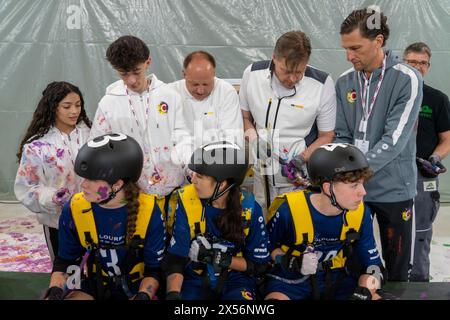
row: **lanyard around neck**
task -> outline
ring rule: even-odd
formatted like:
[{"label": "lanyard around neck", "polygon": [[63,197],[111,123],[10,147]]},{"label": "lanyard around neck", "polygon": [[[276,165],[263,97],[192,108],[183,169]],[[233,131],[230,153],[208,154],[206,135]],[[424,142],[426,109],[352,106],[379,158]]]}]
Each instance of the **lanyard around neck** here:
[{"label": "lanyard around neck", "polygon": [[148,127],[148,123],[150,104],[150,92],[149,94],[150,84],[147,88],[147,94],[145,114],[144,122],[142,126],[141,125],[139,121],[134,107],[127,87],[125,87],[126,93],[128,99],[129,105],[129,107],[134,117],[136,123],[140,131],[141,136],[144,142],[145,140],[145,134],[147,131]]},{"label": "lanyard around neck", "polygon": [[[370,85],[373,74],[373,71],[368,80],[363,71],[358,73],[358,77],[361,90],[361,100],[363,111],[363,118],[366,122],[368,120],[371,114],[378,95],[381,87],[382,81],[383,81],[386,67],[386,54],[383,61],[381,73],[376,87],[372,98],[369,103],[370,94],[369,93],[370,89]],[[362,84],[361,77],[361,73],[364,78],[364,87]]]}]

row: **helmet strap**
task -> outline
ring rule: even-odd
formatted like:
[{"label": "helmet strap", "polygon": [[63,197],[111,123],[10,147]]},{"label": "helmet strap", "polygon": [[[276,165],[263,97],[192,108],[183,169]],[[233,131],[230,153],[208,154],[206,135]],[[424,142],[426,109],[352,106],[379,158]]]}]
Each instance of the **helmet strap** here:
[{"label": "helmet strap", "polygon": [[345,209],[341,207],[339,203],[337,201],[335,194],[333,190],[333,183],[334,182],[330,181],[330,195],[329,195],[324,192],[324,193],[330,200],[332,205],[340,210],[345,211]]},{"label": "helmet strap", "polygon": [[99,202],[98,204],[102,205],[106,204],[110,201],[116,197],[117,193],[118,193],[122,190],[125,185],[125,182],[118,190],[114,190],[111,184],[110,186],[111,190],[109,193],[108,198],[105,199]]},{"label": "helmet strap", "polygon": [[221,192],[219,193],[220,182],[216,182],[216,185],[212,197],[208,199],[207,205],[211,205],[213,201],[217,200],[219,198],[227,192],[237,184],[235,183],[233,183],[231,184]]}]

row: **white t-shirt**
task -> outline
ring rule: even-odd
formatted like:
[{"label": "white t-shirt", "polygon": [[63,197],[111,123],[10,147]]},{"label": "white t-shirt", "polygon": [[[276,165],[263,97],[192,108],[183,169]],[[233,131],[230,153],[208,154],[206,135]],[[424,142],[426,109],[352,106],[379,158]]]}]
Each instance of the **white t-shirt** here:
[{"label": "white t-shirt", "polygon": [[211,142],[224,140],[236,143],[243,146],[243,122],[242,115],[239,104],[239,97],[234,87],[223,79],[214,78],[214,87],[210,95],[203,100],[198,100],[193,97],[186,88],[186,84],[184,79],[168,84],[173,88],[181,95],[186,116],[186,123],[194,137],[194,147],[197,148],[203,145]]}]

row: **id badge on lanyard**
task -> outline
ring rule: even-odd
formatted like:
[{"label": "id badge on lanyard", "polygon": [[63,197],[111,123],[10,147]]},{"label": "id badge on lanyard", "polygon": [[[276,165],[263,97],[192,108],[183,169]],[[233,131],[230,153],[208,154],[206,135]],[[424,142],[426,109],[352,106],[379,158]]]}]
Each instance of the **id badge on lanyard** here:
[{"label": "id badge on lanyard", "polygon": [[369,151],[369,141],[365,140],[366,139],[361,140],[359,139],[355,139],[355,143],[354,144],[359,150],[365,154]]},{"label": "id badge on lanyard", "polygon": [[[372,99],[370,99],[370,85],[373,74],[367,79],[363,71],[358,73],[358,78],[361,90],[361,102],[363,111],[363,115],[360,122],[358,130],[359,132],[363,133],[363,139],[355,139],[355,144],[365,155],[369,149],[369,141],[366,140],[367,129],[368,127],[368,122],[370,117],[378,95],[384,77],[386,65],[386,55],[384,56],[382,67],[381,74],[377,85],[374,93]],[[364,77],[364,88],[361,81],[361,80],[361,72]]]}]

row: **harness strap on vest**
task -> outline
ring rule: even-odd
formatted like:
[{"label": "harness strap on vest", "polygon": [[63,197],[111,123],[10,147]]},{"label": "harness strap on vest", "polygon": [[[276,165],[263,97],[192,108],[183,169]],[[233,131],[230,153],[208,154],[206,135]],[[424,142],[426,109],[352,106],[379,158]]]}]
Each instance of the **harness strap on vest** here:
[{"label": "harness strap on vest", "polygon": [[[295,232],[295,240],[294,245],[289,246],[285,245],[280,246],[282,250],[287,253],[296,256],[302,254],[307,244],[313,244],[314,234],[314,228],[311,213],[306,199],[304,190],[300,190],[287,193],[276,197],[269,209],[267,221],[270,221],[275,215],[281,205],[285,202],[287,202],[291,213]],[[364,214],[364,204],[361,202],[356,210],[347,211],[344,215],[344,223],[341,230],[340,240],[344,242],[344,249],[359,239],[359,232]],[[336,256],[330,260],[326,261],[322,267],[334,269],[337,268],[343,268],[347,259],[344,250],[340,250]]]},{"label": "harness strap on vest", "polygon": [[304,244],[302,245],[312,244],[314,239],[314,228],[311,215],[303,190],[299,191],[295,191],[283,194],[284,195],[277,196],[273,203],[269,208],[268,221],[270,221],[277,211],[280,206],[286,201],[289,207],[292,217],[295,234],[295,244],[297,245]]},{"label": "harness strap on vest", "polygon": [[[177,191],[178,196],[182,203],[185,210],[189,226],[190,226],[190,234],[191,240],[195,238],[198,234],[204,234],[206,231],[206,221],[201,219],[203,211],[203,205],[193,185],[189,185],[184,187]],[[244,234],[247,236],[249,232],[249,224],[251,217],[255,200],[251,193],[243,190],[241,196],[242,214],[247,224],[244,227]]]},{"label": "harness strap on vest", "polygon": [[[188,185],[177,191],[177,201],[180,200],[185,210],[190,230],[190,234],[191,240],[195,239],[197,235],[206,233],[206,220],[201,218],[205,209],[193,185]],[[210,287],[211,283],[208,272],[207,266],[203,265],[197,269],[192,270],[203,277],[203,289],[205,293],[205,297],[211,297],[216,300],[220,295],[230,270],[226,268],[222,270],[219,276],[217,284],[213,291]],[[249,233],[251,216],[255,202],[254,196],[249,192],[242,190],[241,195],[242,216],[245,221],[244,224],[244,233],[246,237]],[[242,252],[238,252],[235,256],[243,256]]]},{"label": "harness strap on vest", "polygon": [[[104,247],[99,245],[97,229],[91,203],[86,200],[82,193],[78,193],[73,196],[70,204],[72,216],[81,245],[87,249],[93,250],[94,261],[90,260],[95,265],[87,269],[93,273],[97,273],[99,281],[103,284],[103,275],[108,277],[108,274],[101,269],[99,253],[98,249]],[[153,212],[156,200],[154,196],[141,193],[138,198],[139,206],[136,222],[136,228],[131,241],[129,245],[125,259],[125,274],[128,274],[133,282],[142,279],[144,274],[144,263],[142,262],[143,256],[142,252],[147,231]],[[112,249],[121,246],[106,246]]]},{"label": "harness strap on vest", "polygon": [[171,194],[169,200],[169,202],[167,208],[167,212],[165,213],[165,217],[167,233],[170,235],[172,234],[173,225],[174,221],[175,213],[179,198],[178,189],[175,189]]},{"label": "harness strap on vest", "polygon": [[193,185],[189,185],[177,191],[179,197],[185,209],[188,222],[190,229],[190,238],[193,239],[197,234],[201,234],[205,233],[206,225],[205,221],[202,221],[201,219],[203,208],[200,198],[199,198]]},{"label": "harness strap on vest", "polygon": [[[311,212],[305,196],[304,190],[291,192],[278,196],[274,201],[269,209],[268,222],[272,219],[281,205],[285,202],[287,202],[291,213],[295,232],[295,240],[294,245],[288,246],[282,244],[281,249],[288,254],[297,256],[302,254],[308,244],[313,244],[314,236],[314,229]],[[341,230],[340,240],[344,242],[344,246],[335,257],[319,264],[319,270],[325,270],[325,299],[330,299],[334,297],[336,287],[342,281],[343,277],[340,273],[333,286],[331,269],[341,268],[345,267],[347,259],[351,253],[351,249],[354,242],[359,239],[359,232],[364,214],[364,204],[361,202],[356,210],[351,210],[344,213],[344,223]],[[310,275],[310,281],[313,299],[320,299],[320,292],[318,286],[316,275]]]}]

